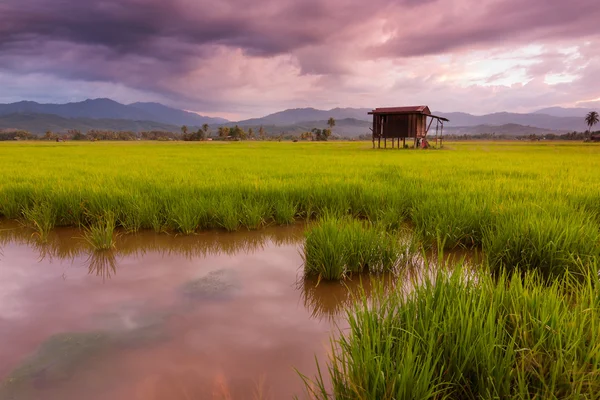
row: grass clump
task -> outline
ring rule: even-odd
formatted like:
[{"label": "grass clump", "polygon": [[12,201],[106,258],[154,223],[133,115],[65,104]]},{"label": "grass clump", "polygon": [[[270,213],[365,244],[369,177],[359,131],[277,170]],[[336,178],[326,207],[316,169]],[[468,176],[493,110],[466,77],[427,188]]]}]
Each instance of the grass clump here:
[{"label": "grass clump", "polygon": [[489,265],[493,272],[497,273],[503,269],[537,270],[545,279],[563,275],[567,270],[581,275],[585,275],[588,265],[600,255],[600,234],[593,218],[583,215],[573,215],[568,218],[557,216],[520,213],[511,213],[500,218],[494,227],[487,230],[484,239],[483,248]]},{"label": "grass clump", "polygon": [[365,272],[378,273],[386,271],[392,271],[397,267],[401,252],[399,238],[380,229],[367,222],[344,218],[338,218],[327,216],[306,232],[306,242],[304,248],[304,271],[306,276],[329,280],[340,280],[351,274]]},{"label": "grass clump", "polygon": [[112,250],[115,246],[115,235],[116,219],[113,213],[106,213],[84,230],[84,238],[94,250]]},{"label": "grass clump", "polygon": [[275,221],[278,225],[286,225],[294,223],[296,218],[297,210],[297,205],[293,202],[284,197],[278,199],[274,202],[273,209],[273,217]]},{"label": "grass clump", "polygon": [[259,199],[254,199],[256,200],[242,203],[242,211],[241,224],[249,230],[255,230],[261,228],[270,219],[272,212],[272,208],[268,201]]},{"label": "grass clump", "polygon": [[56,223],[57,217],[55,209],[47,202],[34,203],[33,206],[24,210],[23,215],[26,221],[35,231],[34,236],[35,234],[40,242],[47,242],[49,233]]},{"label": "grass clump", "polygon": [[327,378],[320,371],[313,382],[303,375],[307,389],[316,399],[493,399],[538,399],[555,398],[566,399],[597,398],[600,390],[600,354],[598,342],[600,335],[600,293],[596,276],[590,273],[582,284],[568,274],[548,285],[534,273],[501,274],[497,279],[487,276],[470,277],[462,267],[450,273],[440,271],[416,286],[410,294],[380,290],[369,301],[365,294],[348,312],[349,333],[343,334],[332,345]]}]

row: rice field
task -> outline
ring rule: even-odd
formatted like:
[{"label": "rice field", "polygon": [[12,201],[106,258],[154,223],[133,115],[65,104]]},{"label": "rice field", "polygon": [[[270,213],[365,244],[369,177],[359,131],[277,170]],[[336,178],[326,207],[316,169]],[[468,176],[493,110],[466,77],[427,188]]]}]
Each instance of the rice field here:
[{"label": "rice field", "polygon": [[239,231],[307,221],[303,254],[305,277],[312,281],[350,279],[353,274],[399,272],[411,263],[415,254],[472,248],[484,256],[471,280],[461,267],[452,272],[436,271],[431,279],[415,283],[413,293],[383,293],[369,301],[365,295],[349,302],[347,317],[351,330],[333,339],[332,356],[321,376],[305,377],[307,390],[316,398],[362,399],[465,398],[594,398],[600,379],[598,312],[598,261],[600,249],[600,146],[568,143],[476,142],[448,143],[443,150],[372,150],[369,143],[276,143],[254,142],[208,143],[0,143],[0,217],[17,220],[30,227],[37,242],[47,241],[54,226],[81,227],[86,243],[97,249],[112,249],[116,236],[148,229],[191,236],[206,230]]},{"label": "rice field", "polygon": [[0,216],[20,220],[32,226],[42,241],[54,226],[76,226],[105,237],[93,241],[110,248],[111,240],[105,229],[113,226],[127,232],[149,229],[187,234],[209,229],[257,229],[270,224],[289,224],[298,219],[313,220],[326,215],[367,220],[394,231],[409,223],[422,243],[450,249],[458,247],[482,247],[493,268],[539,269],[548,276],[579,267],[578,259],[589,260],[598,256],[600,200],[600,146],[557,143],[449,143],[444,150],[418,151],[372,150],[369,143],[98,143],[36,143],[0,143]]}]

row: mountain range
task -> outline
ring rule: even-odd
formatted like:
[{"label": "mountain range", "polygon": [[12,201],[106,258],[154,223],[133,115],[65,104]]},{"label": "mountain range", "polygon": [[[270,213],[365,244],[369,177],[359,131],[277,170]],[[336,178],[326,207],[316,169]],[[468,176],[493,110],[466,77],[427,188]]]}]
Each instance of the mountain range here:
[{"label": "mountain range", "polygon": [[89,99],[84,101],[64,104],[42,104],[31,101],[24,101],[8,104],[0,104],[0,116],[6,116],[12,114],[41,114],[54,115],[65,118],[117,119],[139,121],[149,121],[175,125],[201,125],[205,123],[212,124],[218,124],[228,122],[222,118],[213,118],[186,111],[165,106],[159,103],[147,103],[139,102],[126,105],[109,99]]},{"label": "mountain range", "polygon": [[[221,125],[232,126],[236,124],[246,128],[263,126],[269,133],[298,133],[315,128],[324,128],[330,116],[336,120],[335,133],[346,136],[356,136],[370,133],[369,129],[370,123],[369,108],[336,108],[329,110],[321,110],[313,108],[300,108],[284,110],[262,117],[233,122],[220,118],[203,116],[196,113],[170,107],[157,103],[142,103],[122,104],[110,99],[94,99],[65,104],[42,104],[30,101],[25,101],[9,104],[0,104],[0,129],[21,129],[40,134],[48,130],[55,131],[64,131],[71,129],[86,131],[92,129],[139,131],[155,130],[178,131],[183,124],[195,130],[205,123],[214,128]],[[591,110],[579,108],[550,107],[530,113],[514,113],[502,112],[483,115],[475,115],[459,112],[434,112],[435,115],[446,117],[451,121],[444,125],[450,133],[471,134],[477,133],[500,132],[510,135],[520,135],[545,132],[561,133],[571,131],[584,131],[587,127],[583,118]]]}]

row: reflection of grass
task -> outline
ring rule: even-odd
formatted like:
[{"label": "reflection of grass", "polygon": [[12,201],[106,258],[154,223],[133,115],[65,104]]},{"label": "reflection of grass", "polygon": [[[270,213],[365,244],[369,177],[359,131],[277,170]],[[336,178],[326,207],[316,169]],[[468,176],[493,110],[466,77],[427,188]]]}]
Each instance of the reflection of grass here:
[{"label": "reflection of grass", "polygon": [[301,282],[302,295],[304,307],[310,311],[313,318],[322,319],[331,319],[340,314],[349,303],[351,296],[351,289],[348,285],[349,281],[342,282],[334,281],[328,281],[318,282],[315,280],[306,278]]},{"label": "reflection of grass", "polygon": [[116,256],[114,251],[108,250],[97,250],[92,252],[91,252],[86,262],[88,266],[88,273],[93,274],[99,277],[104,281],[112,276],[116,274],[117,266],[117,261]]},{"label": "reflection of grass", "polygon": [[319,319],[332,319],[344,313],[348,306],[350,306],[357,295],[363,294],[369,297],[374,287],[378,285],[383,285],[387,288],[391,288],[395,287],[395,280],[398,278],[390,274],[386,274],[374,276],[364,274],[354,276],[352,280],[338,281],[317,281],[316,279],[304,278],[300,284],[304,306],[311,312],[311,317]]},{"label": "reflection of grass", "polygon": [[[179,236],[146,232],[135,235],[119,235],[113,239],[118,246],[112,250],[119,256],[138,256],[150,251],[167,255],[172,254],[190,257],[225,254],[231,255],[243,252],[249,253],[263,249],[269,243],[279,246],[298,244],[302,239],[301,227],[284,227],[280,228],[270,228],[255,232],[238,232],[234,233],[206,232],[192,236]],[[72,259],[79,255],[87,253],[89,245],[85,239],[81,239],[80,231],[69,230],[64,234],[49,234],[47,243],[40,243],[32,240],[28,230],[17,228],[0,230],[0,244],[21,243],[31,246],[43,256],[65,259]]]}]

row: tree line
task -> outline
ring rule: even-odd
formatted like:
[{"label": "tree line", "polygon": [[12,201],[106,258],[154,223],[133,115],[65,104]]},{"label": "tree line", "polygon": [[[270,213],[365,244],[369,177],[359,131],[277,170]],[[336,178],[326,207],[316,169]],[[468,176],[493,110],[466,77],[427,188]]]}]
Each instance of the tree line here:
[{"label": "tree line", "polygon": [[[92,141],[107,140],[122,141],[145,140],[172,141],[176,140],[189,141],[224,140],[232,140],[236,141],[247,140],[289,140],[294,141],[303,140],[326,141],[332,139],[332,129],[335,125],[335,120],[331,117],[327,123],[330,128],[322,129],[313,129],[300,135],[283,132],[276,134],[269,134],[262,125],[255,131],[252,127],[245,129],[237,125],[231,127],[227,126],[219,126],[214,133],[208,124],[203,124],[199,129],[194,130],[185,125],[180,128],[180,133],[165,131],[146,131],[142,132],[101,130],[90,130],[84,133],[78,130],[69,130],[65,132],[53,132],[48,129],[42,137],[23,130],[10,130],[0,131],[0,140],[14,140],[83,141],[87,140]],[[337,137],[335,139],[347,139],[349,138]]]}]

